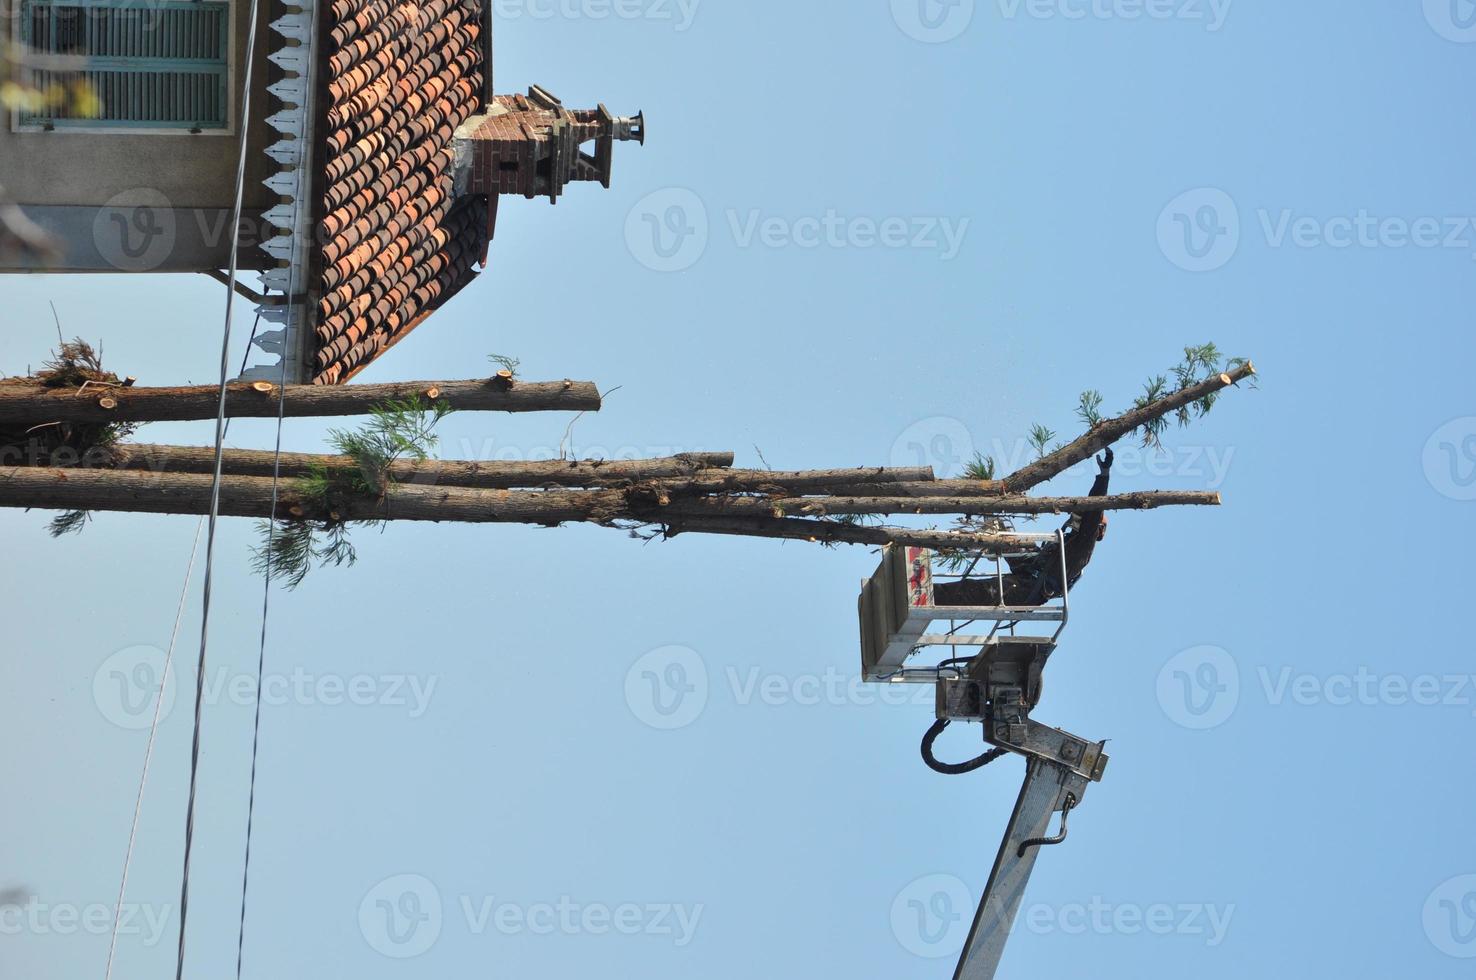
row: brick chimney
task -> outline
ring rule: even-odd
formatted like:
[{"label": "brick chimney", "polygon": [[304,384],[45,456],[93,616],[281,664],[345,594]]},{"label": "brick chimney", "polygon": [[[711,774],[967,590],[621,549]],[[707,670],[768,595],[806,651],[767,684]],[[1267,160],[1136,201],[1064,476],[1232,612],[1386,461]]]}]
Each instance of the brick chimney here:
[{"label": "brick chimney", "polygon": [[602,105],[593,110],[568,110],[557,98],[536,85],[525,95],[495,96],[487,111],[471,117],[456,130],[454,145],[456,156],[456,190],[458,195],[488,195],[494,215],[498,195],[519,194],[531,199],[545,195],[555,204],[567,184],[574,181],[597,181],[608,189],[615,141],[645,141],[644,113],[631,117],[615,117]]}]

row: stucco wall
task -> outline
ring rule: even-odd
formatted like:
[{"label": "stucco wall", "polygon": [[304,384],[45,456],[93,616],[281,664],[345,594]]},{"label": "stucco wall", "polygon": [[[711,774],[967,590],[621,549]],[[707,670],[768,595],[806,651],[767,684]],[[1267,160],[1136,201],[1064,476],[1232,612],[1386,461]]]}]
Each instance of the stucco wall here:
[{"label": "stucco wall", "polygon": [[[178,207],[230,207],[234,183],[237,149],[237,136],[217,133],[150,135],[106,133],[59,129],[51,133],[13,132],[13,118],[6,112],[0,116],[0,174],[12,199],[21,204],[100,205],[119,195],[142,187],[164,195]],[[253,103],[246,204],[267,207],[270,192],[259,183],[270,172],[260,151],[275,134],[261,119],[278,108],[273,98],[260,91],[271,65],[264,57],[279,37],[264,28],[258,32],[258,61],[255,71],[258,93]],[[239,92],[245,51],[248,4],[235,0],[232,89],[236,90],[233,122],[240,120]],[[6,37],[18,39],[17,0],[0,0]],[[273,3],[261,4],[263,25],[270,17]]]},{"label": "stucco wall", "polygon": [[[91,226],[78,218],[77,208],[169,208],[178,227],[219,227],[218,212],[231,209],[237,163],[240,98],[249,5],[241,0],[234,0],[232,86],[235,92],[230,133],[124,134],[61,129],[51,132],[15,132],[11,113],[0,113],[0,178],[10,199],[23,206],[42,224],[57,229]],[[262,120],[281,106],[262,88],[275,78],[275,68],[264,57],[280,39],[265,27],[275,4],[263,2],[254,89],[243,206],[252,213],[273,206],[276,198],[261,183],[275,168],[261,150],[280,136]],[[6,37],[19,37],[15,0],[0,0]],[[81,256],[97,252],[95,241],[76,241],[67,250],[77,258],[67,264],[77,269],[90,266]],[[186,267],[196,264],[187,253],[190,238],[180,235],[181,254],[170,256],[169,266]],[[215,257],[200,256],[200,266],[215,265]]]}]

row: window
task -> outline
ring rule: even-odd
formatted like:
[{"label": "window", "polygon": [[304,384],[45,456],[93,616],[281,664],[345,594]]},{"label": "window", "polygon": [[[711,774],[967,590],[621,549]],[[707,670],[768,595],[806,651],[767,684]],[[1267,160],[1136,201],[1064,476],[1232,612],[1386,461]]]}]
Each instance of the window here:
[{"label": "window", "polygon": [[[42,93],[55,93],[43,108],[32,106],[18,114],[18,123],[25,128],[130,128],[190,131],[225,130],[229,124],[229,70],[230,4],[223,2],[181,2],[177,0],[114,0],[108,3],[71,0],[21,0],[20,41],[29,49],[34,66],[25,71],[29,86]],[[67,60],[46,61],[48,55]]]}]

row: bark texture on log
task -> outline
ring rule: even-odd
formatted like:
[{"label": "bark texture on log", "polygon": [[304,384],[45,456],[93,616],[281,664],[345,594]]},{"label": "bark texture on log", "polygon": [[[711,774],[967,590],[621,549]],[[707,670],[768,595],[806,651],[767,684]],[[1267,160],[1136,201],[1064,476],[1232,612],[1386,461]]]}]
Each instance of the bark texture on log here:
[{"label": "bark texture on log", "polygon": [[[276,516],[347,521],[380,520],[553,525],[566,522],[606,523],[620,519],[667,525],[670,533],[696,532],[841,543],[880,544],[897,543],[931,548],[1021,552],[1019,540],[1008,536],[841,524],[794,518],[673,517],[669,519],[631,512],[625,490],[567,490],[519,491],[392,485],[381,501],[346,500],[326,514],[318,505],[302,500],[289,483],[281,487]],[[0,467],[0,507],[190,514],[208,513],[212,478],[203,474],[163,474],[129,471]],[[221,480],[220,515],[231,517],[266,518],[273,514],[271,478],[230,476]]]},{"label": "bark texture on log", "polygon": [[893,544],[929,548],[942,551],[961,550],[1005,554],[1034,550],[1022,546],[1019,540],[1008,536],[927,530],[896,527],[840,524],[800,518],[694,517],[665,520],[669,536],[685,533],[702,533],[801,540],[819,543],[844,543],[874,545]]},{"label": "bark texture on log", "polygon": [[1097,497],[1034,498],[1022,496],[948,498],[914,497],[873,498],[811,497],[771,499],[751,497],[676,499],[659,512],[687,516],[723,515],[728,516],[831,516],[889,514],[978,515],[1001,514],[1052,514],[1151,509],[1167,506],[1218,506],[1221,502],[1220,493],[1193,491],[1146,491],[1134,493]]},{"label": "bark texture on log", "polygon": [[[760,470],[732,469],[733,452],[703,452],[646,460],[580,461],[486,461],[432,460],[422,463],[402,460],[391,468],[390,475],[399,482],[489,488],[540,487],[550,485],[574,487],[612,486],[655,480],[669,493],[759,492],[763,487],[785,492],[824,490],[866,478],[874,487],[919,486],[931,476],[930,468],[871,468],[783,472]],[[153,472],[212,473],[214,465],[213,448],[139,444],[122,444],[89,458],[88,465],[112,465],[117,469],[146,469]],[[223,463],[226,474],[242,476],[271,476],[275,465],[272,451],[225,449]],[[332,471],[355,470],[357,465],[350,457],[321,454],[282,453],[281,475],[299,477],[315,466]]]},{"label": "bark texture on log", "polygon": [[899,486],[923,485],[934,477],[931,467],[915,468],[857,468],[799,471],[783,471],[736,469],[698,474],[689,480],[663,480],[663,488],[672,493],[699,494],[741,492],[775,492],[787,495],[799,493],[831,492],[841,487],[865,480],[869,486],[892,488]]},{"label": "bark texture on log", "polygon": [[[400,461],[391,466],[389,474],[397,482],[502,489],[550,486],[583,487],[611,486],[645,480],[689,477],[732,466],[733,453],[711,452],[646,460],[580,461]],[[185,473],[213,473],[215,451],[209,447],[188,447],[124,443],[110,450],[112,464],[116,469]],[[332,472],[355,471],[358,465],[350,457],[320,454],[282,453],[280,474],[285,478],[300,477],[316,466]],[[225,449],[223,461],[225,473],[235,476],[272,476],[276,457],[272,451]]]},{"label": "bark texture on log", "polygon": [[[336,386],[293,385],[285,389],[284,414],[288,417],[318,417],[363,415],[385,401],[425,397],[432,388],[439,389],[436,399],[463,411],[598,411],[602,400],[593,382],[506,382],[499,379]],[[0,424],[149,422],[215,419],[219,402],[219,386],[149,388],[129,387],[50,388],[34,382],[7,380],[0,383]],[[227,387],[227,418],[275,418],[278,411],[277,387],[235,382]],[[105,399],[117,403],[110,409],[99,404]]]},{"label": "bark texture on log", "polygon": [[838,484],[826,488],[832,495],[854,497],[899,496],[936,497],[995,497],[1008,495],[1001,481],[982,481],[963,479],[936,479],[921,481],[901,481],[889,484],[871,483]]},{"label": "bark texture on log", "polygon": [[1007,492],[1021,493],[1049,480],[1075,465],[1089,458],[1145,424],[1255,375],[1255,368],[1249,361],[1239,367],[1118,417],[1104,421],[1074,441],[1011,474],[1002,481]]},{"label": "bark texture on log", "polygon": [[[625,494],[620,491],[527,491],[489,490],[393,484],[382,500],[345,499],[334,504],[333,513],[325,513],[316,504],[302,499],[291,482],[281,484],[277,516],[319,519],[489,523],[518,522],[541,524],[617,518],[625,514]],[[207,514],[212,478],[205,474],[179,474],[97,470],[0,467],[0,506],[158,513]],[[272,515],[271,478],[227,476],[221,481],[221,516],[264,518]]]},{"label": "bark texture on log", "polygon": [[[696,519],[736,519],[752,526],[799,515],[1014,513],[1019,514],[1075,513],[1182,505],[1217,505],[1220,495],[1212,492],[1146,492],[1104,497],[1068,498],[856,498],[668,497],[659,482],[609,490],[509,490],[440,485],[422,471],[417,481],[392,483],[381,501],[346,496],[334,502],[335,514],[305,513],[314,518],[333,516],[348,520],[387,519],[433,521],[550,523],[622,519],[687,524]],[[208,504],[211,479],[208,474],[71,468],[0,467],[0,506],[168,513],[201,513]],[[222,479],[222,515],[260,517],[271,514],[271,478],[230,474]],[[282,481],[280,515],[305,516],[291,479]],[[856,526],[856,539],[869,544],[880,538],[864,533],[875,529]]]}]

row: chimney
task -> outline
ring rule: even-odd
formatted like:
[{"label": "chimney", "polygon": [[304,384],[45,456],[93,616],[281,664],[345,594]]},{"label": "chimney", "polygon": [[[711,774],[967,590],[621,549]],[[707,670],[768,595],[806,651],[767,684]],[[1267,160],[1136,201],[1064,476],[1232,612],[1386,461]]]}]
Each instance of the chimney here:
[{"label": "chimney", "polygon": [[456,191],[460,195],[489,195],[518,194],[530,199],[545,196],[555,204],[568,183],[589,180],[609,188],[615,141],[645,142],[644,113],[633,116],[614,116],[602,105],[592,110],[570,110],[546,90],[534,85],[526,95],[495,96],[487,111],[468,119],[458,130],[453,144],[457,161]]}]

